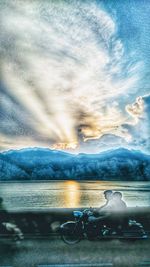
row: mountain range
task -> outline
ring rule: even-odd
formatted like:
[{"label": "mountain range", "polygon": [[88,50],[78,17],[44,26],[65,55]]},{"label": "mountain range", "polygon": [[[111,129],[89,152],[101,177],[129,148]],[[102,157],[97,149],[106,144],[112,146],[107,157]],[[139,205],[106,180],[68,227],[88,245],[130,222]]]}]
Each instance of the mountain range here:
[{"label": "mountain range", "polygon": [[144,181],[150,181],[150,155],[145,154],[139,151],[133,150],[129,150],[124,148],[120,148],[113,150],[109,150],[96,154],[87,154],[81,153],[77,154],[73,154],[61,151],[48,149],[49,148],[26,148],[19,150],[13,150],[5,151],[0,153],[0,180],[3,181],[44,180],[99,180]]}]

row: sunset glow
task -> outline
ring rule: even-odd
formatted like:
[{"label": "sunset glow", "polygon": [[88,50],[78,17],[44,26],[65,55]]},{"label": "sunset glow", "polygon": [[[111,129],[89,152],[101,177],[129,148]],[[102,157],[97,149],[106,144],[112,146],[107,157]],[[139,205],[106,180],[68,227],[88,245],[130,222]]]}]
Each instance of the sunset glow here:
[{"label": "sunset glow", "polygon": [[78,145],[77,143],[73,142],[71,143],[57,143],[51,146],[52,149],[63,150],[69,150],[76,149]]}]

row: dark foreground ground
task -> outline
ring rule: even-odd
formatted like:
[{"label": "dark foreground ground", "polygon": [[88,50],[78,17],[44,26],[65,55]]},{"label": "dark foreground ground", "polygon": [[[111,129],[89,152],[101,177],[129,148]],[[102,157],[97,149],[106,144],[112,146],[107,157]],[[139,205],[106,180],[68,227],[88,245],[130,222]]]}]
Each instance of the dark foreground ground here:
[{"label": "dark foreground ground", "polygon": [[[12,243],[2,239],[0,234],[0,267],[58,267],[61,263],[60,267],[65,266],[61,264],[67,264],[67,267],[87,267],[113,266],[120,267],[126,266],[131,267],[137,267],[150,266],[150,239],[141,241],[110,240],[104,241],[91,241],[83,240],[78,244],[70,246],[66,244],[61,240],[57,230],[59,225],[65,221],[74,219],[73,216],[72,209],[56,209],[42,212],[25,212],[6,214],[4,212],[0,213],[0,217],[3,222],[7,220],[17,224],[23,232],[26,238],[18,245],[13,245]],[[135,219],[142,224],[150,238],[150,207],[138,209],[134,208],[127,210],[126,216],[131,219]]]},{"label": "dark foreground ground", "polygon": [[120,266],[118,267],[127,266],[132,267],[149,266],[150,258],[150,240],[132,242],[115,240],[109,241],[90,241],[84,240],[79,243],[75,245],[71,246],[66,245],[59,237],[53,236],[49,238],[41,238],[39,239],[35,238],[25,239],[20,245],[14,246],[11,244],[0,242],[0,266],[26,267],[59,266],[55,264],[68,264],[67,267],[72,267],[74,263],[77,266],[86,266],[85,263],[92,267],[97,266]]}]

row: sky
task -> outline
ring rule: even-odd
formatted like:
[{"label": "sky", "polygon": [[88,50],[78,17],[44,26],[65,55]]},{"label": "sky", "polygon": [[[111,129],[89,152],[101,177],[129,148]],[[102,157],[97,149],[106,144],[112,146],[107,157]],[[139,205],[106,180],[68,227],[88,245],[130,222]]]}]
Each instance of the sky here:
[{"label": "sky", "polygon": [[150,141],[149,129],[150,123],[150,53],[149,45],[150,39],[150,21],[149,17],[150,9],[150,1],[144,0],[122,0],[83,1],[75,0],[71,1],[33,0],[19,1],[1,0],[0,5],[1,24],[0,69],[1,73],[0,96],[0,150],[17,149],[29,147],[46,147],[74,152],[97,153],[106,149],[122,147],[139,150],[149,153]]}]

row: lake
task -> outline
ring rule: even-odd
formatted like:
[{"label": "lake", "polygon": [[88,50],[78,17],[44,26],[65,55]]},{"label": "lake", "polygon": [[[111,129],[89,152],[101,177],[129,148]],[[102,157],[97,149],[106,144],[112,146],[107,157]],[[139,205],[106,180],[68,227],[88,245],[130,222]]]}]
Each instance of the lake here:
[{"label": "lake", "polygon": [[88,181],[83,182],[71,181],[51,181],[45,182],[12,182],[8,183],[2,182],[0,184],[0,195],[4,200],[4,204],[7,209],[11,211],[26,210],[42,210],[52,208],[66,208],[89,207],[99,207],[105,202],[103,194],[104,190],[108,189],[117,190],[121,191],[123,194],[123,198],[126,202],[128,206],[150,206],[150,182],[118,182],[113,181],[109,182],[103,181],[96,181],[92,182]]}]

